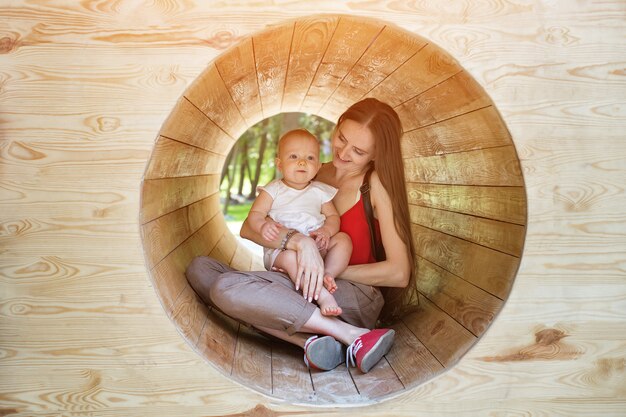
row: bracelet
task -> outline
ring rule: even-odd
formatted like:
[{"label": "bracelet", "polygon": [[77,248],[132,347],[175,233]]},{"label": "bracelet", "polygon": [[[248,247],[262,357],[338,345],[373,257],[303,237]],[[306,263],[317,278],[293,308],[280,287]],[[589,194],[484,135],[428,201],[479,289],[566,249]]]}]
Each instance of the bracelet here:
[{"label": "bracelet", "polygon": [[289,229],[287,233],[281,242],[279,250],[283,251],[287,249],[287,244],[291,238],[291,237],[297,233],[297,230],[295,229]]}]

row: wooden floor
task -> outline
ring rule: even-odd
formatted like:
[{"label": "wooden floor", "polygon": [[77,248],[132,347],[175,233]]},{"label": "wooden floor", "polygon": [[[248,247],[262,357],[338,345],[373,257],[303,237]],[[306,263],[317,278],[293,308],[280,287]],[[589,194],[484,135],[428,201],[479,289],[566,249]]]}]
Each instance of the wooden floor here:
[{"label": "wooden floor", "polygon": [[431,352],[419,339],[411,329],[421,324],[428,312],[427,307],[410,315],[392,327],[396,332],[396,340],[390,352],[369,373],[364,374],[354,367],[346,367],[344,363],[331,371],[323,372],[308,369],[304,364],[302,349],[270,337],[235,321],[217,310],[210,309],[207,320],[212,320],[212,331],[202,331],[195,344],[196,351],[214,364],[221,364],[222,373],[247,386],[277,398],[285,398],[294,403],[322,405],[353,404],[363,405],[373,403],[387,397],[397,396],[407,389],[430,379],[442,371],[450,359],[450,352],[441,351]]},{"label": "wooden floor", "polygon": [[[418,2],[179,2],[169,1],[36,2],[13,0],[0,3],[0,415],[21,416],[275,416],[282,415],[495,416],[623,416],[626,408],[626,164],[626,43],[626,3],[617,0],[576,2],[546,0]],[[341,368],[329,374],[307,373],[297,351],[232,350],[234,356],[293,361],[294,375],[267,375],[262,384],[269,397],[240,385],[235,376],[247,362],[234,360],[230,371],[219,370],[202,359],[177,331],[152,287],[141,239],[140,185],[161,126],[185,90],[214,59],[245,36],[286,19],[323,12],[342,13],[385,19],[427,38],[448,52],[482,85],[496,105],[512,137],[522,165],[528,203],[527,233],[519,272],[508,299],[487,332],[458,363],[434,379],[367,407],[348,403],[344,409],[298,405],[308,395],[331,397],[345,389],[362,398],[371,385],[365,377]],[[419,316],[398,324],[398,350],[404,344],[419,350]],[[412,367],[388,367],[375,379],[394,387]],[[276,397],[283,388],[302,383],[303,398],[280,402]],[[266,342],[242,326],[232,332],[261,346]],[[436,373],[441,357],[427,349],[424,354]],[[210,346],[211,334],[205,333],[196,346]],[[422,330],[437,336],[440,327]],[[387,362],[399,362],[391,351]]]}]

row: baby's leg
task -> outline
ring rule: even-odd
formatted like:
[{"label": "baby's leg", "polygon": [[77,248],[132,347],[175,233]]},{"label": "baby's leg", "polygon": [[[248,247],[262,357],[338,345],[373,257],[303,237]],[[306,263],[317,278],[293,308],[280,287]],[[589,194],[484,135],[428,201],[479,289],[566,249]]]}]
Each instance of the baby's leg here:
[{"label": "baby's leg", "polygon": [[341,274],[347,267],[352,251],[352,243],[350,237],[346,234],[342,232],[339,232],[330,239],[328,251],[324,259],[325,269],[324,285],[332,294],[336,289],[335,278]]},{"label": "baby's leg", "polygon": [[297,268],[297,255],[296,251],[290,250],[284,250],[278,254],[272,266],[278,268],[286,272],[295,285],[296,280]]},{"label": "baby's leg", "polygon": [[323,316],[338,316],[342,314],[342,309],[338,305],[333,295],[324,287],[322,287],[317,303]]},{"label": "baby's leg", "polygon": [[[296,283],[297,265],[297,259],[296,252],[291,250],[287,250],[280,253],[276,258],[273,265],[274,266],[283,270],[287,273],[294,284]],[[341,309],[330,292],[326,288],[322,287],[317,303],[322,314],[328,316],[337,316],[343,313]]]}]

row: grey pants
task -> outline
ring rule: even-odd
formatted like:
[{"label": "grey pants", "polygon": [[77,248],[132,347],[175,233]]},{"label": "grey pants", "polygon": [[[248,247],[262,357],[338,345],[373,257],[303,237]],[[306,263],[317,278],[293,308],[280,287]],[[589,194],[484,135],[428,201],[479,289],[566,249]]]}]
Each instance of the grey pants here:
[{"label": "grey pants", "polygon": [[[207,305],[214,306],[231,317],[247,324],[281,330],[291,335],[299,331],[303,324],[307,322],[317,307],[304,299],[300,292],[296,292],[294,285],[288,276],[277,272],[265,271],[238,271],[206,255],[194,258],[186,270],[186,277],[191,286]],[[376,321],[384,303],[382,295],[378,289],[374,287],[337,279],[337,291],[333,294],[343,313],[339,317],[346,322],[356,326],[371,329],[375,326]]]}]

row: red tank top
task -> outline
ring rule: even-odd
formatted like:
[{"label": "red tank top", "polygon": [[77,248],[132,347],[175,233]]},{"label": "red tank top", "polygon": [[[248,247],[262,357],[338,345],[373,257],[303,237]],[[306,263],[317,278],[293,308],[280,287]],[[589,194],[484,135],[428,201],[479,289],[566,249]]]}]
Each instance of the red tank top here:
[{"label": "red tank top", "polygon": [[[370,234],[362,198],[362,196],[357,203],[340,216],[340,231],[347,233],[350,237],[354,248],[348,265],[356,265],[376,262],[372,252],[370,241]],[[376,239],[380,242],[380,232],[378,220],[374,218],[375,235]]]}]

